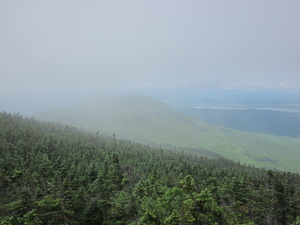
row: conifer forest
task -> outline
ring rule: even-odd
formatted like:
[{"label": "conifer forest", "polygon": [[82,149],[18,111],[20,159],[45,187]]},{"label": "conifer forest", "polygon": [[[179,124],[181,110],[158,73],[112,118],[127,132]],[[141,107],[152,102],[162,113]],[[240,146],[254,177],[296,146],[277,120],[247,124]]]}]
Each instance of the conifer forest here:
[{"label": "conifer forest", "polygon": [[227,225],[242,224],[277,225],[300,224],[300,176],[296,173],[260,169],[228,160],[224,158],[214,159],[186,152],[180,149],[167,149],[140,144],[132,141],[118,139],[117,134],[101,135],[97,132],[89,132],[67,125],[56,123],[42,122],[16,114],[2,112],[0,116],[0,225],[28,224],[33,225],[71,225],[122,224],[185,225],[189,224],[200,225]]}]

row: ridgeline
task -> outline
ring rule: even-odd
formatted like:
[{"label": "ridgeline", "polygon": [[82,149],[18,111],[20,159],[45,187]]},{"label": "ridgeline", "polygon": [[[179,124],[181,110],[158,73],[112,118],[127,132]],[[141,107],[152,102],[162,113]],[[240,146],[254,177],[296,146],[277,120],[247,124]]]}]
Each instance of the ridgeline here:
[{"label": "ridgeline", "polygon": [[38,113],[36,118],[41,120],[59,122],[65,124],[73,125],[79,128],[95,132],[99,131],[102,134],[111,134],[115,133],[118,137],[136,141],[141,143],[182,148],[188,149],[188,148],[208,150],[224,157],[244,164],[248,164],[263,168],[295,172],[300,172],[300,166],[299,162],[300,154],[300,139],[295,138],[253,133],[245,132],[209,124],[188,116],[161,102],[151,98],[138,94],[132,94],[123,96],[101,95],[95,97],[89,100],[67,108]]}]

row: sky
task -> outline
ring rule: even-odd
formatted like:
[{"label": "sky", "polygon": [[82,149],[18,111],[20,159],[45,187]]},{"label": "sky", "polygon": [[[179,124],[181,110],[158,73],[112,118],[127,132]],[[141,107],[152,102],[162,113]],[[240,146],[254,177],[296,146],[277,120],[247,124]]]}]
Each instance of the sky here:
[{"label": "sky", "polygon": [[53,0],[49,1],[29,0],[0,0],[0,99],[8,99],[8,96],[44,95],[51,93],[94,93],[104,90],[131,90],[189,88],[278,88],[300,90],[300,0],[253,0],[249,1],[233,0],[185,0],[113,0],[109,1],[99,0]]}]

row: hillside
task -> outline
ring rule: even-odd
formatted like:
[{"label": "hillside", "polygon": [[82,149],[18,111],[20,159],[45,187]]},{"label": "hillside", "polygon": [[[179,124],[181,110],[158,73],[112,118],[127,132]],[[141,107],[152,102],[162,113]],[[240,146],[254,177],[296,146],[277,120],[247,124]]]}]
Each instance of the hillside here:
[{"label": "hillside", "polygon": [[71,124],[80,128],[110,135],[114,133],[119,137],[134,140],[139,142],[188,148],[199,148],[209,150],[219,154],[227,158],[244,163],[267,168],[300,172],[299,160],[300,156],[300,140],[292,138],[258,134],[248,133],[227,128],[214,126],[200,121],[183,114],[168,106],[154,99],[137,94],[121,96],[100,95],[74,106],[62,109],[40,113],[36,115],[37,119]]},{"label": "hillside", "polygon": [[17,115],[0,113],[0,223],[13,225],[26,224],[80,224],[84,225],[109,224],[159,224],[163,225],[176,224],[180,225],[189,224],[193,225],[200,224],[206,225],[215,224],[246,224],[250,225],[297,224],[300,218],[300,178],[299,174],[263,170],[241,165],[225,159],[211,159],[160,148],[154,148],[124,140],[118,140],[114,136],[106,137],[93,133],[83,131],[70,126],[53,123],[42,123]]}]

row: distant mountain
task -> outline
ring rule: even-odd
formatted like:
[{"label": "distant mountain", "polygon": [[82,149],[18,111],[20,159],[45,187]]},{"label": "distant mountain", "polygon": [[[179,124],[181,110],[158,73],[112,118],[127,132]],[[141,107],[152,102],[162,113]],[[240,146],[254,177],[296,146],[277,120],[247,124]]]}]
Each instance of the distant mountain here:
[{"label": "distant mountain", "polygon": [[189,149],[203,149],[211,151],[233,160],[266,168],[276,169],[300,172],[299,160],[300,156],[300,140],[294,138],[248,133],[223,127],[214,126],[188,116],[157,100],[138,94],[132,94],[123,96],[99,95],[89,100],[67,108],[38,113],[35,117],[40,120],[52,121],[70,124],[87,130],[96,131],[110,135],[115,133],[117,137],[131,139],[140,142],[151,144],[165,145]]}]

